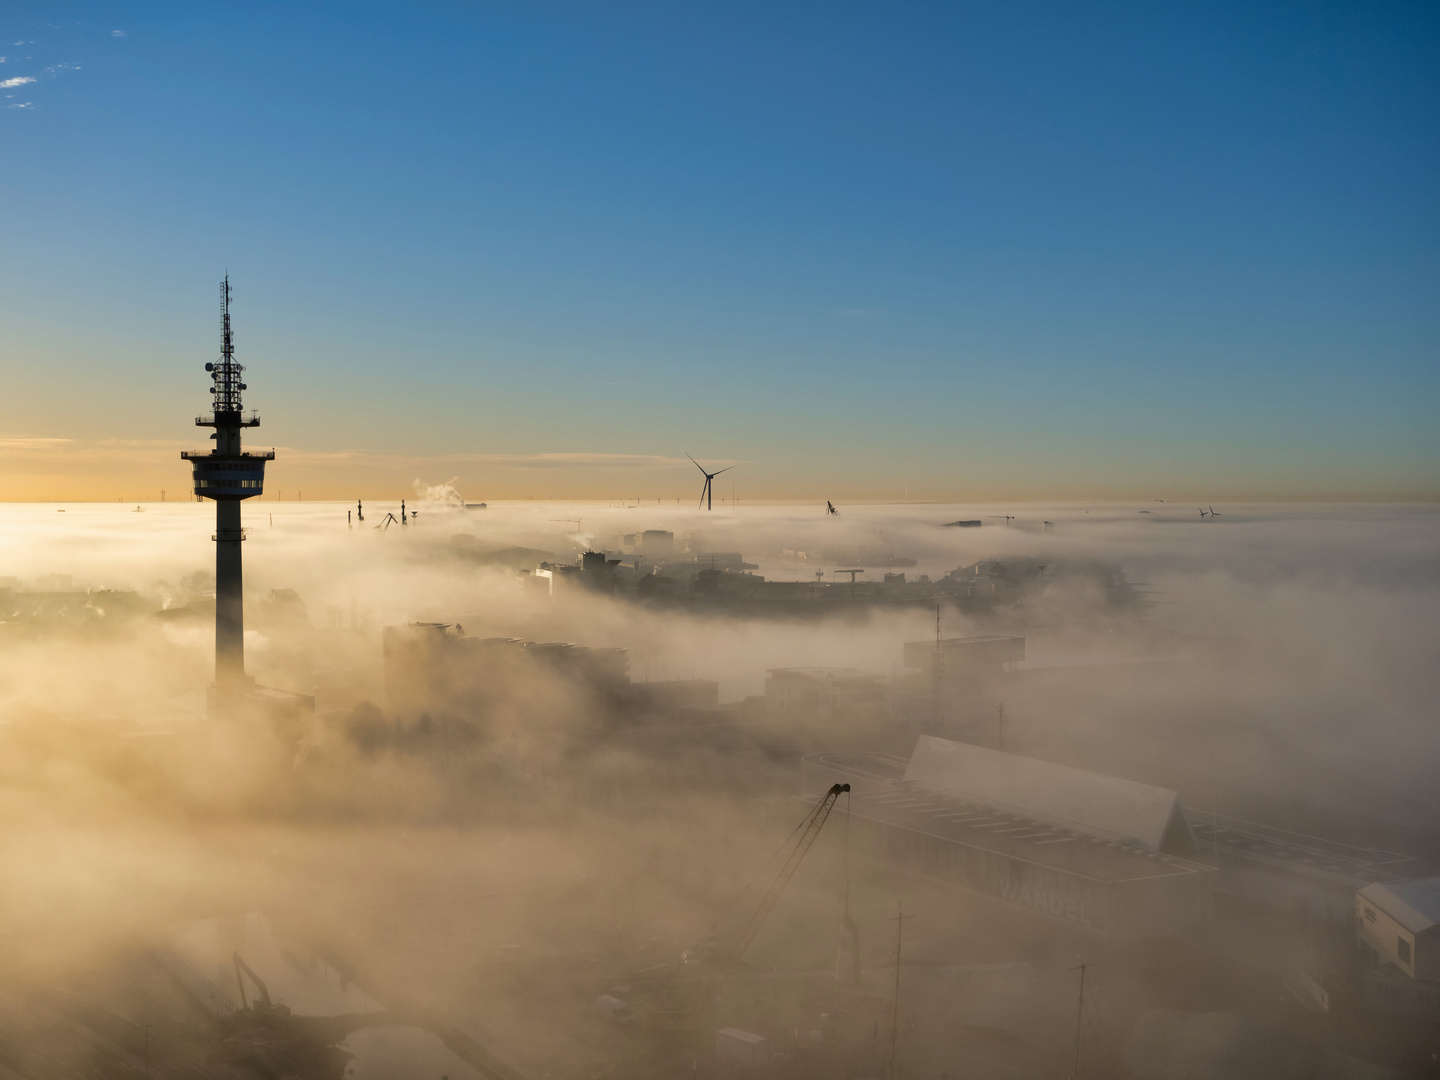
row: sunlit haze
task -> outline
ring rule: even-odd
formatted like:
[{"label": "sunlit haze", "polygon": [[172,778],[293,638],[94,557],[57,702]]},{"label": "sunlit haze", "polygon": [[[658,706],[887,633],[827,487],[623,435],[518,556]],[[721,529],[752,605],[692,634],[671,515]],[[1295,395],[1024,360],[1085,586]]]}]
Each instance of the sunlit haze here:
[{"label": "sunlit haze", "polygon": [[741,498],[1420,500],[1437,494],[1436,377],[1436,13],[1426,5],[1122,7],[869,6],[829,11],[769,5],[302,5],[10,4],[0,14],[0,224],[6,254],[0,269],[0,498],[157,500],[178,483],[175,462],[207,400],[199,366],[218,351],[214,284],[228,269],[236,289],[237,355],[249,368],[263,443],[278,446],[274,493],[380,498],[456,477],[477,499],[675,497],[688,493],[685,455],[732,463]]},{"label": "sunlit haze", "polygon": [[1440,14],[1422,4],[1127,4],[19,3],[0,6],[0,1080],[1437,1080],[1440,1076],[1440,245]]}]

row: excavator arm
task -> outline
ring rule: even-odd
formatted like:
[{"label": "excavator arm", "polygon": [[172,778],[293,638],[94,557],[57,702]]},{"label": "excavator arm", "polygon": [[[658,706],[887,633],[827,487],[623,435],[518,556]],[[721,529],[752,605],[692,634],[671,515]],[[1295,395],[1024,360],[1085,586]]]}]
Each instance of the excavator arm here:
[{"label": "excavator arm", "polygon": [[263,1003],[264,1011],[272,1010],[272,1003],[266,985],[254,971],[236,951],[232,956],[239,988],[242,1008],[248,1008],[245,990],[244,976],[248,975],[259,994],[258,1003]]}]

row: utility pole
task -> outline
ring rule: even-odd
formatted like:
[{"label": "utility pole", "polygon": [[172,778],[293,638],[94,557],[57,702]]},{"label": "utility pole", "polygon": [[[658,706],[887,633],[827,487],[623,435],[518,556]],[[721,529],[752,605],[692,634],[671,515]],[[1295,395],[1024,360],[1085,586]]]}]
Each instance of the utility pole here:
[{"label": "utility pole", "polygon": [[150,1077],[150,1029],[155,1025],[149,1023],[140,1025],[144,1035],[144,1058],[145,1076]]},{"label": "utility pole", "polygon": [[1212,776],[1212,862],[1216,873],[1211,875],[1211,884],[1209,892],[1209,931],[1213,940],[1215,931],[1214,920],[1214,906],[1215,880],[1218,876],[1219,863],[1218,854],[1218,779]]},{"label": "utility pole", "polygon": [[899,1074],[898,1043],[898,1025],[903,921],[914,916],[904,916],[903,911],[903,902],[897,906],[897,916],[894,920],[897,924],[897,936],[895,960],[895,972],[892,996],[892,1008],[890,1040],[886,1080],[898,1080]]},{"label": "utility pole", "polygon": [[1075,1042],[1070,1080],[1078,1080],[1082,1030],[1085,975],[1087,969],[1090,965],[1088,961],[1077,966],[1080,973],[1079,1002],[1077,1009],[1077,1016]]},{"label": "utility pole", "polygon": [[843,844],[843,879],[841,932],[836,961],[836,981],[840,980],[841,974],[840,963],[845,947],[845,938],[848,931],[851,953],[851,983],[858,988],[861,983],[861,970],[859,932],[850,910],[850,895],[851,883],[849,865],[849,845],[850,793],[846,792],[847,804]]},{"label": "utility pole", "polygon": [[941,639],[941,606],[936,604],[936,623],[934,656],[932,662],[932,695],[933,717],[938,729],[941,717],[941,696],[943,657]]}]

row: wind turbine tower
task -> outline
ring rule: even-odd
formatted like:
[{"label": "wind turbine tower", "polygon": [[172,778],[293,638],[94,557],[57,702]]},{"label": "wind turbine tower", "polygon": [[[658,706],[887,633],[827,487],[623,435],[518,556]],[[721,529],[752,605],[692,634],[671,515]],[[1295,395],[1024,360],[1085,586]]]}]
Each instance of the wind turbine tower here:
[{"label": "wind turbine tower", "polygon": [[712,486],[714,478],[722,473],[736,467],[732,465],[712,473],[706,471],[694,458],[687,455],[702,473],[704,477],[699,507],[709,510],[713,508],[713,490]]},{"label": "wind turbine tower", "polygon": [[219,362],[204,365],[212,378],[213,412],[196,418],[196,426],[213,428],[214,447],[208,452],[186,451],[181,456],[192,463],[195,494],[216,502],[216,566],[215,681],[213,701],[225,704],[235,704],[249,686],[244,667],[244,630],[241,544],[245,538],[241,522],[241,501],[262,494],[266,461],[274,460],[274,450],[242,451],[241,429],[259,427],[259,416],[252,412],[248,418],[243,414],[242,393],[247,387],[241,378],[244,368],[234,360],[230,307],[232,295],[227,275],[222,285],[222,350]]}]

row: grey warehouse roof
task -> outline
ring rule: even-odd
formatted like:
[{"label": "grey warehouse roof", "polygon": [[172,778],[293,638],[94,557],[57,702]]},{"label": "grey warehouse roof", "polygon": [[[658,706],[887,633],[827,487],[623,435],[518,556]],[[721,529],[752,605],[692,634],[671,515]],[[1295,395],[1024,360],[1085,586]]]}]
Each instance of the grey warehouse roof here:
[{"label": "grey warehouse roof", "polygon": [[1422,879],[1371,884],[1360,890],[1358,894],[1378,907],[1412,933],[1420,933],[1440,923],[1440,876]]},{"label": "grey warehouse roof", "polygon": [[1078,832],[1106,840],[1131,839],[1157,852],[1180,808],[1177,791],[972,745],[921,735],[903,777],[906,783],[961,796],[998,808],[1012,810],[1031,819],[1062,824]]},{"label": "grey warehouse roof", "polygon": [[878,781],[852,790],[850,812],[859,817],[1109,884],[1206,872],[1209,868],[1191,861],[1150,850],[1131,840],[1104,839],[1020,813],[1000,809],[947,792],[936,791],[892,779],[898,760],[885,755],[856,752],[833,752],[807,756],[807,761],[840,774]]}]

